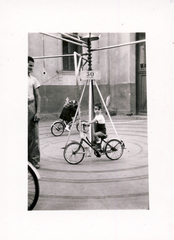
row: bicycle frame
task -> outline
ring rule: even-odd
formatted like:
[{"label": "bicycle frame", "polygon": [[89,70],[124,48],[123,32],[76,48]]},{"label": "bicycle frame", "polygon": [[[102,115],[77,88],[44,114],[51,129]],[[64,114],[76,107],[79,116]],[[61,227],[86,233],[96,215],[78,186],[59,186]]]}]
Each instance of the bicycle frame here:
[{"label": "bicycle frame", "polygon": [[[79,144],[82,145],[84,141],[88,146],[91,147],[93,150],[99,153],[101,153],[101,152],[99,152],[98,150],[93,147],[92,143],[90,142],[90,140],[86,137],[86,139],[85,138],[81,138],[80,143]],[[101,145],[103,141],[104,143],[108,143],[104,139],[101,139]],[[86,140],[87,139],[87,140]]]},{"label": "bicycle frame", "polygon": [[[101,150],[105,150],[104,149],[100,149],[100,150],[95,149],[90,141],[86,135],[85,133],[85,138],[83,137],[82,136],[79,144],[82,145],[84,141],[89,147],[90,147],[95,151],[93,152],[98,152],[100,154],[105,152]],[[102,147],[102,143],[103,141],[106,145],[107,144],[107,140],[106,142],[103,138],[101,138],[101,142],[100,143]],[[120,140],[120,143],[123,147],[125,150],[125,145],[122,140],[121,142]]]},{"label": "bicycle frame", "polygon": [[[71,164],[77,164],[81,162],[85,156],[90,158],[91,154],[91,151],[88,155],[88,147],[89,147],[94,151],[94,155],[97,157],[101,157],[101,155],[105,154],[108,159],[113,160],[117,160],[122,156],[125,146],[123,142],[118,140],[119,139],[106,139],[108,135],[100,137],[100,139],[101,139],[99,148],[95,148],[97,147],[88,139],[86,132],[82,131],[80,131],[80,141],[73,141],[64,147],[64,157],[67,162]],[[82,144],[86,142],[86,145]],[[78,154],[80,154],[80,157],[78,157]]]}]

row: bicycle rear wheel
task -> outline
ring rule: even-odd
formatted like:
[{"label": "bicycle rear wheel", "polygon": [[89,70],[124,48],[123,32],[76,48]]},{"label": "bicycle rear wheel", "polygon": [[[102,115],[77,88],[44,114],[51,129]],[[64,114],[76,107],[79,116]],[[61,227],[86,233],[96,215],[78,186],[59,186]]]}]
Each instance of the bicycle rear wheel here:
[{"label": "bicycle rear wheel", "polygon": [[58,137],[56,136],[61,136],[63,134],[64,130],[64,124],[60,121],[56,121],[58,122],[54,122],[51,127],[51,132],[54,136]]},{"label": "bicycle rear wheel", "polygon": [[35,206],[38,200],[39,196],[39,184],[38,179],[36,175],[30,166],[28,166],[28,210],[32,210]]},{"label": "bicycle rear wheel", "polygon": [[66,146],[64,150],[64,157],[66,161],[70,164],[75,164],[73,165],[80,163],[83,159],[85,155],[85,151],[83,146],[77,142],[73,142],[75,143],[71,143]]},{"label": "bicycle rear wheel", "polygon": [[124,148],[119,140],[116,139],[112,139],[106,143],[105,149],[105,153],[107,157],[111,160],[117,160],[122,156],[124,149]]}]

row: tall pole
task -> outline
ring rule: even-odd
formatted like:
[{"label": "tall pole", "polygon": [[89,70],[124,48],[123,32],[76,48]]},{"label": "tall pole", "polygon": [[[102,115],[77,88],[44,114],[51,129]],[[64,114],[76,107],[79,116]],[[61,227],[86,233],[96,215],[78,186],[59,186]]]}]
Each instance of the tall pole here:
[{"label": "tall pole", "polygon": [[[84,36],[81,40],[85,41],[87,44],[87,49],[88,65],[88,71],[91,71],[92,69],[92,56],[91,49],[92,51],[91,46],[91,41],[95,41],[99,39],[99,37],[97,36],[92,35],[94,36],[92,36],[90,32],[89,35],[90,36]],[[94,93],[93,80],[95,79],[91,79],[89,82],[89,121],[94,118]],[[89,136],[90,140],[94,140],[93,133],[94,126],[92,125],[93,126],[89,125],[91,126],[91,131],[90,129]]]},{"label": "tall pole", "polygon": [[[94,117],[94,91],[93,80],[90,80],[89,83],[89,121],[91,121]],[[91,71],[92,69],[92,58],[91,54],[92,56],[91,49],[91,33],[89,33],[89,38],[87,40],[87,44],[88,50],[87,48],[88,56],[88,70]],[[94,140],[93,137],[93,131],[94,127],[95,126],[91,125],[91,129],[89,138],[93,141]]]}]

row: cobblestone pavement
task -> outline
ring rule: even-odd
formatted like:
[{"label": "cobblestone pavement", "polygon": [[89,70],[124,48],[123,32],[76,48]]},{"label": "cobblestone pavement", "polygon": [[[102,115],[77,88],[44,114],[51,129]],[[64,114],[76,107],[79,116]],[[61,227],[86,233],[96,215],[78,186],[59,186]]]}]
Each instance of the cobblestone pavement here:
[{"label": "cobblestone pavement", "polygon": [[[34,210],[80,210],[135,209],[149,209],[148,172],[147,117],[119,117],[115,116],[112,119],[120,138],[124,141],[126,148],[121,158],[116,161],[111,161],[104,154],[101,158],[97,158],[93,153],[91,157],[84,158],[82,162],[76,165],[67,164],[63,156],[63,148],[67,140],[68,133],[66,131],[61,137],[56,137],[51,134],[50,127],[53,121],[40,121],[40,128],[41,164],[39,171],[41,176],[40,183],[40,196],[37,204]],[[108,118],[106,120],[108,138],[114,138],[115,136],[112,126]],[[79,134],[76,130],[72,130],[70,140],[79,140]]]}]

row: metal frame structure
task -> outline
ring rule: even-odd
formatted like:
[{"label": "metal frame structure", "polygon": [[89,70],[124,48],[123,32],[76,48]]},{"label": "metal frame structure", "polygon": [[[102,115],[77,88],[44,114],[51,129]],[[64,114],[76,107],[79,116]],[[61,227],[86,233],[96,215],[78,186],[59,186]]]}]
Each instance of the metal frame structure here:
[{"label": "metal frame structure", "polygon": [[[68,39],[50,34],[41,32],[39,33],[56,39],[57,39],[75,44],[79,46],[87,48],[87,53],[83,54],[78,54],[80,53],[74,52],[73,54],[59,55],[45,56],[35,57],[32,58],[36,59],[41,59],[52,58],[67,57],[74,56],[75,72],[76,83],[78,87],[78,77],[82,60],[85,60],[85,65],[88,61],[88,71],[92,71],[92,52],[98,51],[115,48],[121,47],[129,45],[141,43],[146,41],[145,39],[137,41],[120,44],[104,47],[93,49],[91,47],[91,42],[94,41],[99,40],[99,36],[95,36],[90,33],[89,32],[89,36],[86,36],[81,39],[77,38],[74,37],[69,34],[63,33],[58,33],[66,37],[68,37]],[[92,80],[87,80],[85,84],[80,98],[78,102],[78,106],[72,125],[72,129],[76,116],[77,118],[77,114],[79,111],[80,120],[81,118],[80,105],[82,100],[85,89],[89,81],[89,120],[90,122],[94,114],[93,110],[94,102],[94,93],[93,88],[94,82],[103,104],[108,115],[112,125],[115,133],[118,139],[119,139],[117,132],[111,118],[108,110],[102,96],[95,79],[90,79]],[[93,129],[91,128],[89,133],[91,134],[89,136],[90,140],[93,139]],[[71,132],[71,130],[70,130],[66,144],[67,146]],[[79,56],[79,61],[77,64],[77,56]],[[83,57],[83,56],[87,56],[87,59]]]}]

